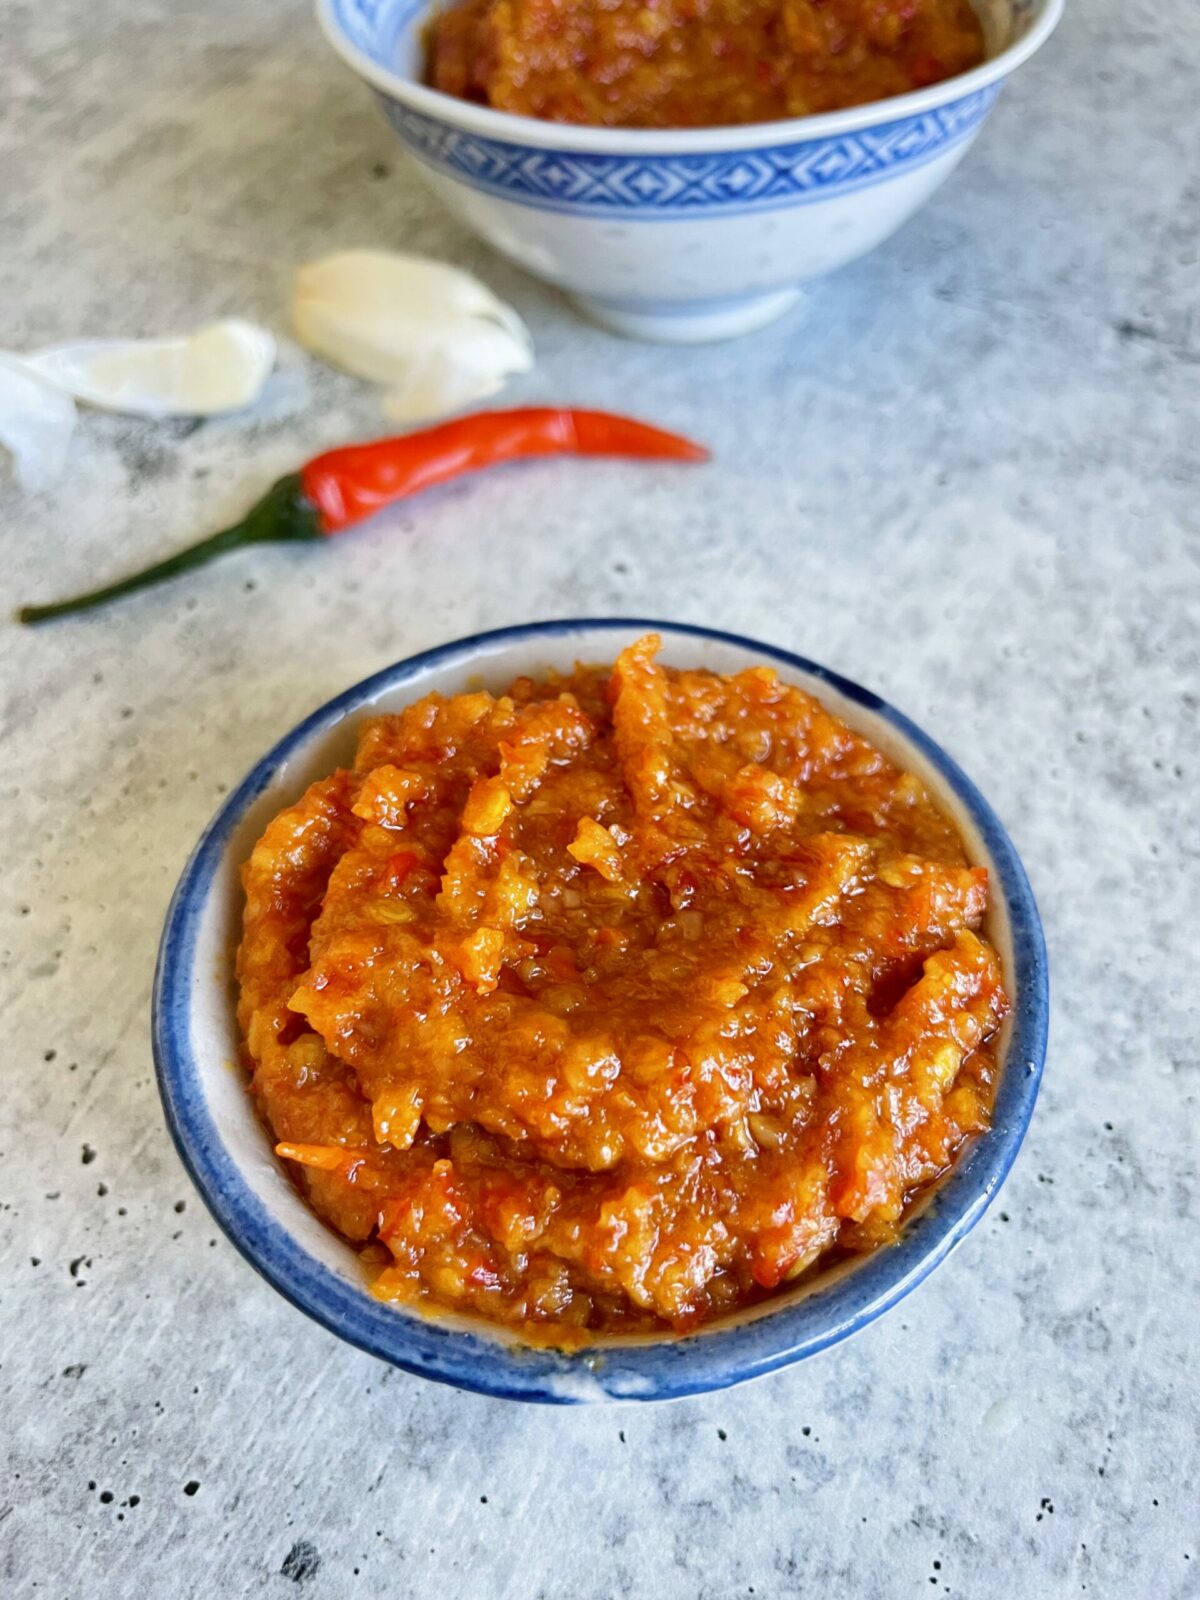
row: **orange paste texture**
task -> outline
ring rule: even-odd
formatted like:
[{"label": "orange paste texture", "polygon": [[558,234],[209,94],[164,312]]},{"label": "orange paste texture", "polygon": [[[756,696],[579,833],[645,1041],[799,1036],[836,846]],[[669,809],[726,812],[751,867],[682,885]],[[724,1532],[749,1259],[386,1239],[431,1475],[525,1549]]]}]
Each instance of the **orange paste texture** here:
[{"label": "orange paste texture", "polygon": [[502,694],[434,695],[362,726],[355,765],[318,782],[272,821],[246,865],[239,1013],[256,1104],[317,1214],[363,1252],[379,1295],[492,1319],[539,1343],[580,1344],[600,1334],[686,1329],[754,1302],[831,1256],[887,1244],[914,1195],[948,1169],[964,1140],[987,1126],[996,1066],[992,1042],[1007,1009],[999,958],[981,933],[989,885],[923,786],[809,696],[762,667],[727,676],[661,666],[653,635],[628,647],[613,666],[516,681]]}]

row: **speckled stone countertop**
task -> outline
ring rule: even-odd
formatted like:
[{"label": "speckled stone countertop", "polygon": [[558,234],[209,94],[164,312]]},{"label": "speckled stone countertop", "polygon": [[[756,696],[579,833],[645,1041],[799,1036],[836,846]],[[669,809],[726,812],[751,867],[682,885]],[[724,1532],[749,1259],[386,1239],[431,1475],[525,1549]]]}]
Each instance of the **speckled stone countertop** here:
[{"label": "speckled stone countertop", "polygon": [[[746,341],[687,353],[625,345],[580,322],[560,299],[486,255],[427,201],[367,98],[322,45],[304,1],[5,0],[0,38],[0,347],[77,335],[164,330],[239,311],[281,328],[290,267],[329,248],[369,242],[444,254],[476,267],[530,319],[541,363],[512,396],[628,406],[710,440],[717,462],[696,474],[552,462],[429,497],[329,549],[258,551],[95,618],[32,633],[1,623],[3,1075],[0,1122],[0,1594],[61,1600],[456,1596],[466,1600],[722,1600],[726,1597],[1179,1597],[1200,1595],[1197,1382],[1197,817],[1200,612],[1197,11],[1191,0],[1077,0],[1056,39],[1010,86],[976,149],[931,206],[885,249],[813,290],[797,315]],[[405,1377],[344,1346],[279,1300],[217,1233],[168,1143],[152,1078],[147,1006],[159,924],[184,857],[216,803],[269,743],[329,694],[398,657],[484,626],[580,613],[655,615],[719,625],[791,646],[877,688],[923,723],[979,779],[1024,853],[1046,919],[1055,990],[1049,1070],[1030,1136],[1002,1197],[953,1259],[901,1306],[847,1344],[750,1387],[668,1406],[552,1411],[483,1400]],[[1,484],[4,605],[73,589],[216,525],[317,446],[379,430],[376,396],[291,350],[254,416],[185,427],[86,416],[63,484],[37,499]]]}]

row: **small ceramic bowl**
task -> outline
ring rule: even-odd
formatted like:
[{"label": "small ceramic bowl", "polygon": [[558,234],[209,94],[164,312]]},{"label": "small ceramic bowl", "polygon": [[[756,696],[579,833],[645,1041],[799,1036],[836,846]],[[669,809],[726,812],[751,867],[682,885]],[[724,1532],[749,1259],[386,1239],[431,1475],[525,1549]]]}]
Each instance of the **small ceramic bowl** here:
[{"label": "small ceramic bowl", "polygon": [[[215,1218],[253,1266],[290,1301],[338,1336],[410,1372],[495,1396],[550,1402],[670,1398],[731,1385],[816,1353],[861,1328],[910,1292],[977,1223],[1011,1166],[1033,1110],[1045,1053],[1048,1004],[1046,958],[1038,912],[1023,868],[1001,824],[972,782],[919,728],[877,696],[799,656],[747,639],[702,628],[637,620],[547,622],[499,630],[447,645],[392,666],[339,695],[284,737],[227,799],[201,838],[175,891],[163,934],[154,991],[153,1041],[159,1084],[168,1124],[184,1163]],[[429,1319],[381,1302],[370,1295],[357,1254],[319,1221],[292,1185],[255,1114],[241,1073],[231,974],[242,909],[239,870],[269,819],[314,780],[352,757],[357,726],[365,715],[400,708],[434,689],[450,694],[481,683],[498,689],[522,674],[612,660],[624,645],[651,629],[663,634],[666,662],[730,672],[767,661],[920,776],[959,826],[974,861],[989,867],[993,897],[988,934],[1002,955],[1014,1008],[1001,1042],[1003,1066],[991,1129],[976,1141],[891,1247],[840,1267],[743,1315],[683,1339],[608,1342],[574,1355],[525,1347],[476,1321]]]},{"label": "small ceramic bowl", "polygon": [[498,112],[442,94],[422,84],[422,32],[432,9],[430,0],[316,0],[321,25],[334,48],[375,91],[394,129],[435,193],[465,224],[518,265],[568,292],[587,315],[621,334],[666,342],[690,343],[742,334],[769,322],[796,301],[799,284],[861,256],[892,234],[947,178],[978,134],[1006,78],[1044,42],[1058,22],[1063,0],[973,0],[984,26],[988,58],[976,69],[917,92],[837,112],[766,124],[694,130],[609,129],[558,124]]}]

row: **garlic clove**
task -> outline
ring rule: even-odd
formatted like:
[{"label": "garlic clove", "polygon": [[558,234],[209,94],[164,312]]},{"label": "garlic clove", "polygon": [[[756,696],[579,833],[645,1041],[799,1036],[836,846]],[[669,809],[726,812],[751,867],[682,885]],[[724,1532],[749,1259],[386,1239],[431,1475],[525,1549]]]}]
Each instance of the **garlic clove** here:
[{"label": "garlic clove", "polygon": [[471,274],[447,264],[398,253],[348,250],[309,264],[298,271],[292,313],[298,337],[307,348],[348,372],[388,386],[385,408],[394,419],[413,422],[444,414],[498,391],[508,376],[529,370],[533,363],[532,340],[518,314]]},{"label": "garlic clove", "polygon": [[207,416],[245,408],[258,398],[275,363],[276,342],[269,330],[239,318],[216,322],[187,336],[124,340],[84,340],[46,348],[25,358],[27,365],[74,398],[101,409],[140,417]]}]

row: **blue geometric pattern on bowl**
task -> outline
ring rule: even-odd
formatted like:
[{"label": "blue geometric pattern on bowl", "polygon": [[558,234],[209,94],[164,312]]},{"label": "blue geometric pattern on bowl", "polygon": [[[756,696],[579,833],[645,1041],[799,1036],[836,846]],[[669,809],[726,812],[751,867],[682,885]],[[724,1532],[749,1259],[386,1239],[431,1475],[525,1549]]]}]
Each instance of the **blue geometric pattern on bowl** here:
[{"label": "blue geometric pattern on bowl", "polygon": [[[986,116],[1000,89],[996,84],[924,113],[838,136],[728,153],[631,156],[540,149],[462,132],[404,106],[380,92],[377,98],[401,139],[420,159],[486,192],[542,210],[627,219],[743,213],[821,200],[867,187],[944,155],[972,132]],[[368,4],[371,0],[339,0],[345,9]]]}]

